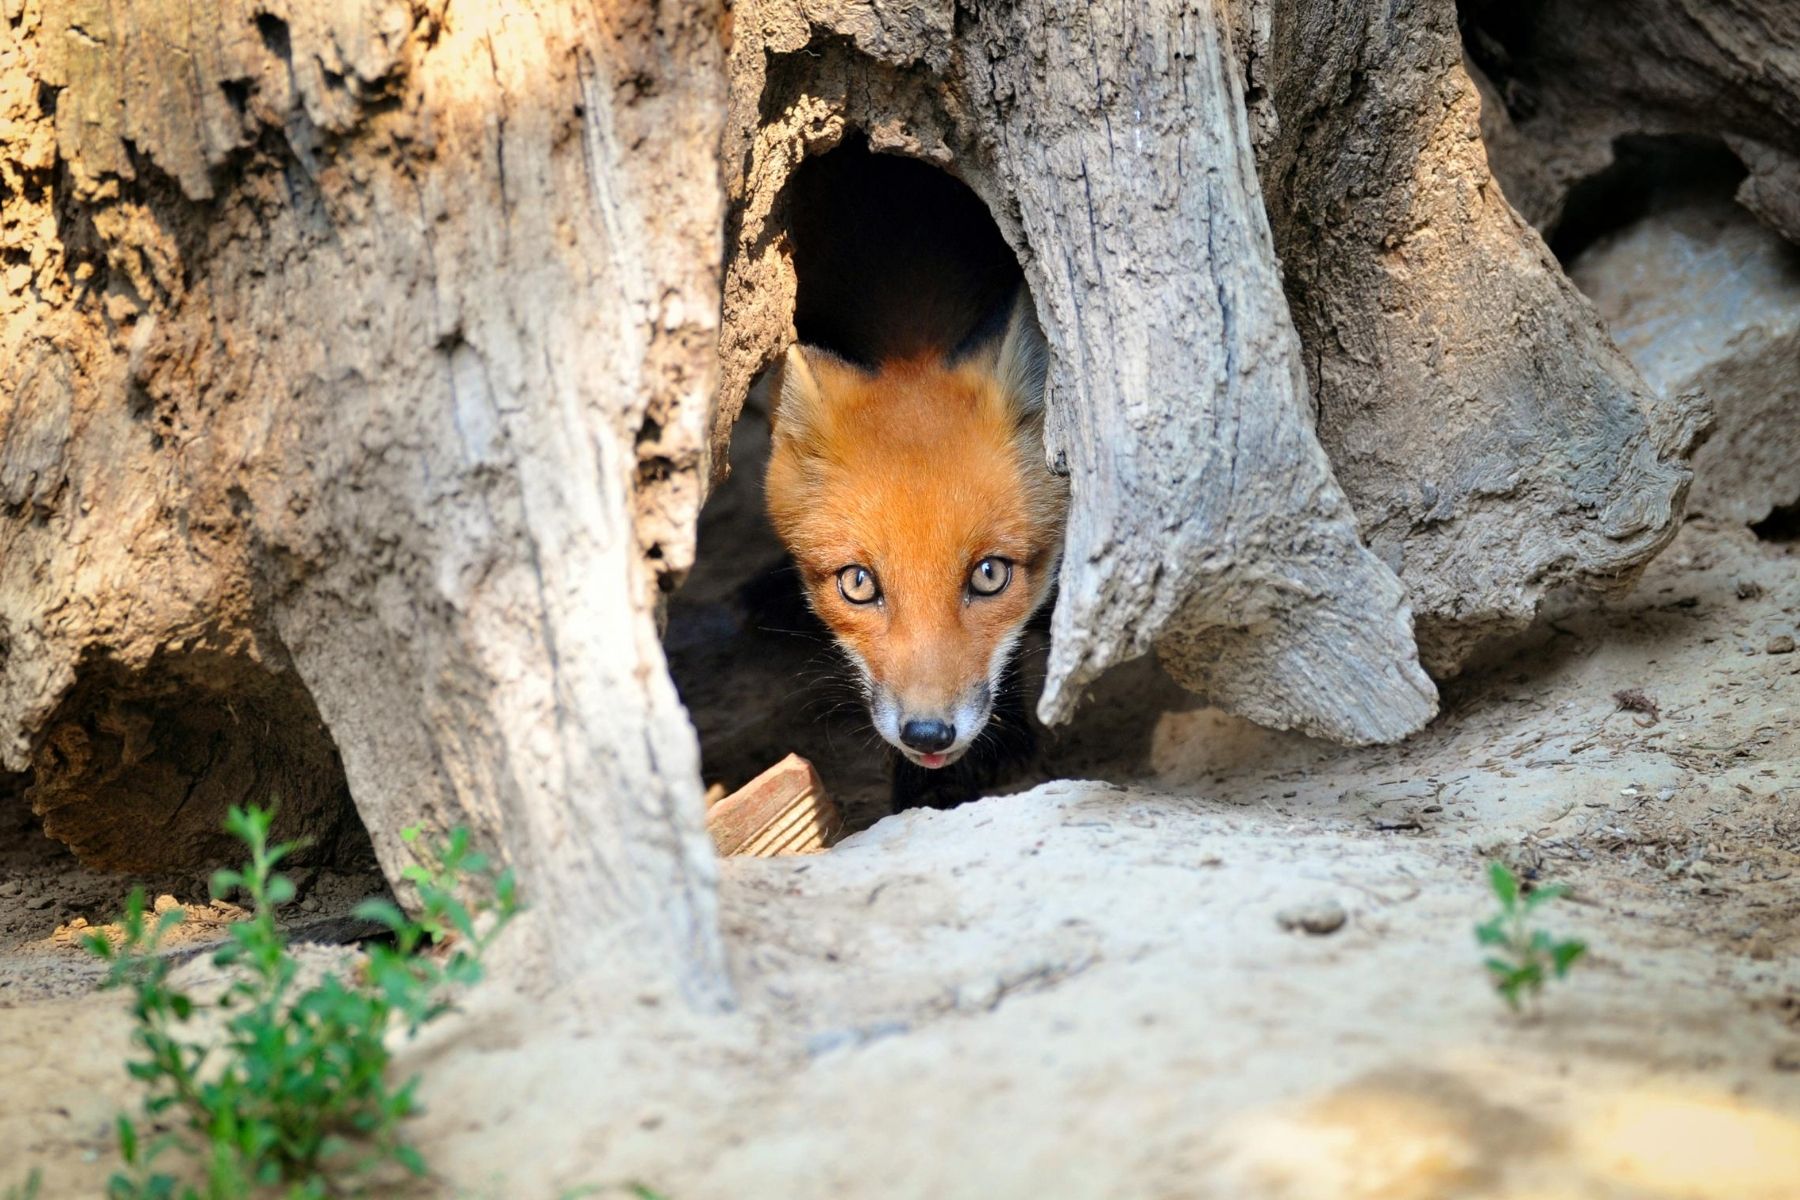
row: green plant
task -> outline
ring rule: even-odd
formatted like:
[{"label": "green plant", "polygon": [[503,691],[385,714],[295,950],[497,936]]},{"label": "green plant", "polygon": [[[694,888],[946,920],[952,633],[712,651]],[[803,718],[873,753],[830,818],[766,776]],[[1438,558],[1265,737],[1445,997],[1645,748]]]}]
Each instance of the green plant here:
[{"label": "green plant", "polygon": [[[391,1084],[386,1034],[397,1026],[411,1033],[449,1008],[449,989],[480,979],[480,956],[519,907],[510,871],[491,876],[485,857],[470,851],[467,830],[457,829],[426,865],[406,869],[418,893],[419,915],[411,919],[389,900],[369,900],[356,911],[391,930],[393,944],[370,947],[360,969],[306,984],[275,918],[275,909],[295,896],[294,884],[274,870],[296,845],[269,845],[270,810],[232,808],[225,827],[247,845],[250,860],[242,870],[217,871],[211,882],[215,896],[239,888],[249,896],[253,916],[230,927],[230,942],[213,955],[214,964],[234,968],[234,979],[210,1005],[169,984],[170,960],[157,952],[163,937],[183,919],[180,908],[151,915],[141,888],[130,894],[116,945],[102,933],[88,936],[86,948],[110,965],[105,986],[131,990],[134,1043],[145,1053],[127,1069],[147,1090],[139,1118],[120,1114],[116,1127],[124,1168],[109,1180],[108,1200],[232,1200],[275,1188],[290,1200],[310,1200],[352,1192],[388,1163],[423,1176],[426,1164],[401,1132],[401,1122],[418,1111],[417,1077]],[[194,1158],[205,1183],[193,1185],[155,1167],[171,1149]],[[468,876],[487,882],[486,898],[472,909],[456,896]],[[200,1019],[209,1009],[214,1019],[210,1029]]]},{"label": "green plant", "polygon": [[34,1168],[28,1174],[23,1183],[9,1186],[0,1196],[4,1200],[37,1200],[42,1186],[42,1175],[40,1169]]},{"label": "green plant", "polygon": [[1489,884],[1499,904],[1499,912],[1475,928],[1477,943],[1494,951],[1483,961],[1496,990],[1514,1011],[1519,1011],[1526,996],[1536,998],[1549,978],[1563,978],[1571,967],[1587,950],[1586,944],[1578,940],[1553,938],[1546,930],[1531,928],[1530,916],[1548,902],[1568,894],[1564,885],[1546,885],[1524,892],[1516,875],[1502,863],[1494,862],[1489,867]]}]

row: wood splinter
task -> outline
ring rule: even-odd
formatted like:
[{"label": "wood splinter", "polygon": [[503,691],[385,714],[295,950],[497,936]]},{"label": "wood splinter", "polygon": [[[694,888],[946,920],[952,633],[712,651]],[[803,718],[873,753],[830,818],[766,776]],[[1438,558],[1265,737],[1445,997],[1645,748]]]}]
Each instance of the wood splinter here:
[{"label": "wood splinter", "polygon": [[831,845],[842,831],[842,816],[825,791],[817,771],[808,760],[791,753],[738,790],[710,805],[705,824],[720,855],[771,856],[820,853]]}]

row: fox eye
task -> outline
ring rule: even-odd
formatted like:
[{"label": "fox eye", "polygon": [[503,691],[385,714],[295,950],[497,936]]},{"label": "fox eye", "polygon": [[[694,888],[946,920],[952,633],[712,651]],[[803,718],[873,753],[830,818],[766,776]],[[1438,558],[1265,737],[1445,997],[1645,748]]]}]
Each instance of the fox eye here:
[{"label": "fox eye", "polygon": [[1008,559],[990,556],[977,563],[971,574],[968,585],[972,594],[980,596],[993,596],[1004,590],[1011,581],[1013,565]]},{"label": "fox eye", "polygon": [[841,568],[837,574],[838,589],[843,598],[851,604],[865,605],[880,599],[881,593],[873,572],[859,565],[852,565]]}]

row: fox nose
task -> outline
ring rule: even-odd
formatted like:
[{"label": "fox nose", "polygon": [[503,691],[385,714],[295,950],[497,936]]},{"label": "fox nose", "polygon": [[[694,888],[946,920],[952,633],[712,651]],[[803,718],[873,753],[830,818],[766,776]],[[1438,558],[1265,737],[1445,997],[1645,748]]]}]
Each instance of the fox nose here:
[{"label": "fox nose", "polygon": [[907,720],[900,729],[900,740],[909,748],[920,753],[928,754],[940,752],[951,746],[955,740],[955,727],[949,723],[939,720]]}]

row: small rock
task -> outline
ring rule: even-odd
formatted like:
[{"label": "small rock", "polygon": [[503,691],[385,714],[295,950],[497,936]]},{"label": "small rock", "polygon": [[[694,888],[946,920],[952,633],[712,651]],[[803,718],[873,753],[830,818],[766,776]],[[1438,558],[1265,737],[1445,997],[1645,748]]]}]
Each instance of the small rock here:
[{"label": "small rock", "polygon": [[1735,582],[1735,595],[1742,600],[1747,600],[1756,598],[1762,594],[1763,589],[1756,581],[1745,579],[1740,579]]},{"label": "small rock", "polygon": [[50,908],[55,902],[53,897],[46,895],[38,895],[27,898],[24,902],[24,907],[29,910],[40,911]]},{"label": "small rock", "polygon": [[1771,961],[1775,957],[1773,945],[1768,937],[1758,934],[1749,939],[1746,949],[1748,957],[1756,961]]},{"label": "small rock", "polygon": [[153,906],[154,912],[159,915],[176,909],[180,907],[179,903],[173,895],[164,894],[156,897]]},{"label": "small rock", "polygon": [[1794,652],[1796,645],[1794,636],[1783,634],[1770,638],[1765,647],[1765,652],[1771,655],[1787,654]]},{"label": "small rock", "polygon": [[299,908],[303,911],[309,913],[317,912],[321,906],[316,896],[308,895],[299,900]]},{"label": "small rock", "polygon": [[1324,901],[1281,910],[1275,916],[1282,928],[1292,931],[1300,931],[1314,935],[1328,935],[1338,930],[1346,923],[1347,914],[1341,905],[1334,901]]}]

